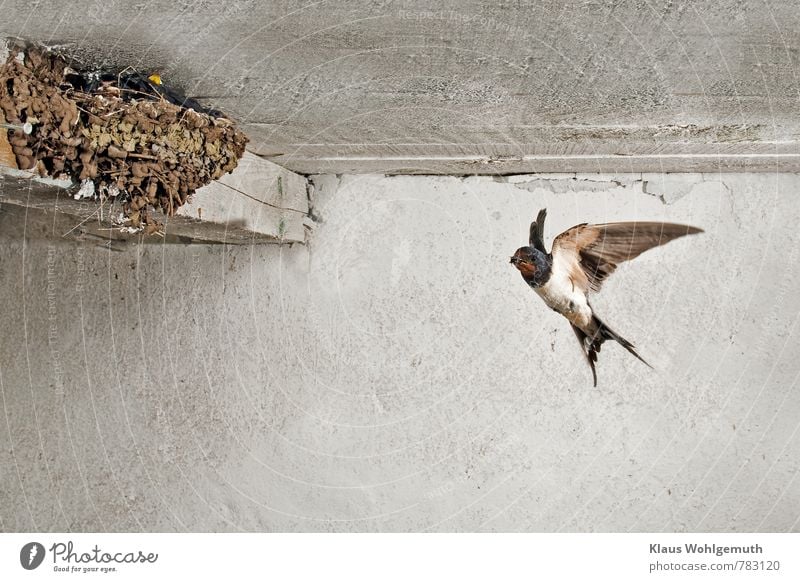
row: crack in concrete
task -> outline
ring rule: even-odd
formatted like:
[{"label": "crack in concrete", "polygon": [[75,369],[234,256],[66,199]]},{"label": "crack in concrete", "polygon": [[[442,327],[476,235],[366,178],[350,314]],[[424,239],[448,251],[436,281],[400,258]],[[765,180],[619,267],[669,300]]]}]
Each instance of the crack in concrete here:
[{"label": "crack in concrete", "polygon": [[654,175],[646,174],[626,176],[613,176],[599,174],[595,177],[578,174],[536,174],[528,175],[498,176],[493,179],[497,182],[513,184],[517,188],[529,191],[541,189],[557,194],[581,192],[600,192],[620,188],[635,189],[636,185],[641,185],[641,193],[658,198],[664,205],[670,205],[687,196],[709,194],[705,190],[721,187],[729,194],[730,188],[718,177],[709,180],[702,174],[697,174],[692,181],[687,182],[685,173],[677,177],[668,174]]},{"label": "crack in concrete", "polygon": [[530,180],[520,181],[499,179],[500,182],[511,183],[517,188],[530,191],[538,189],[543,189],[558,194],[572,192],[596,192],[628,186],[635,182],[631,181],[624,181],[617,179],[600,179],[582,176],[573,175],[569,177],[538,177]]},{"label": "crack in concrete", "polygon": [[681,179],[673,178],[668,174],[654,179],[650,179],[643,177],[641,181],[643,193],[658,198],[664,205],[670,205],[689,195],[699,196],[710,193],[715,188],[722,187],[726,193],[730,193],[730,189],[725,182],[718,178],[711,180],[707,179],[701,174],[697,175],[694,181],[687,182],[685,173]]}]

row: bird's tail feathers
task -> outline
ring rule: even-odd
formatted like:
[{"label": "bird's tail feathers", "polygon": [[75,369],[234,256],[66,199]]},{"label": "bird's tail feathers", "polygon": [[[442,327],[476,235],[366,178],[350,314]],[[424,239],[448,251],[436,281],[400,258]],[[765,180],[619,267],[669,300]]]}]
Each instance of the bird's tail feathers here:
[{"label": "bird's tail feathers", "polygon": [[574,325],[571,325],[572,329],[581,345],[583,351],[593,375],[593,386],[597,387],[597,378],[595,364],[597,360],[597,354],[604,339],[593,340],[579,328]]},{"label": "bird's tail feathers", "polygon": [[637,353],[634,345],[630,342],[614,331],[595,315],[593,315],[596,325],[597,323],[598,330],[595,334],[592,343],[597,345],[596,351],[599,352],[601,343],[608,339],[616,341],[634,356],[646,365],[652,369],[653,367]]},{"label": "bird's tail feathers", "polygon": [[607,340],[614,340],[622,346],[634,356],[646,365],[652,369],[651,365],[638,354],[633,344],[614,331],[604,323],[595,315],[593,315],[593,323],[597,331],[591,336],[585,333],[584,331],[573,325],[572,328],[582,347],[593,376],[593,385],[597,387],[597,377],[595,365],[597,361],[597,354],[600,352],[602,344]]}]

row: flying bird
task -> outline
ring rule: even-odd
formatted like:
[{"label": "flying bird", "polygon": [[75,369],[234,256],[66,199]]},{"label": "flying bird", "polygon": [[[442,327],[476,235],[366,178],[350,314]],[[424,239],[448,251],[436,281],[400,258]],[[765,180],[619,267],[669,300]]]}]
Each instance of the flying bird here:
[{"label": "flying bird", "polygon": [[598,318],[589,301],[588,293],[599,291],[603,283],[616,269],[619,263],[633,259],[648,250],[685,235],[701,233],[702,229],[691,226],[659,222],[626,222],[599,224],[579,224],[559,234],[553,241],[551,252],[547,252],[544,242],[544,225],[547,209],[542,209],[530,226],[529,245],[517,249],[510,261],[520,272],[524,280],[542,298],[546,305],[569,320],[592,372],[594,383],[597,387],[596,361],[602,345],[606,340],[615,340],[640,361],[652,368],[637,352],[635,346],[610,328]]}]

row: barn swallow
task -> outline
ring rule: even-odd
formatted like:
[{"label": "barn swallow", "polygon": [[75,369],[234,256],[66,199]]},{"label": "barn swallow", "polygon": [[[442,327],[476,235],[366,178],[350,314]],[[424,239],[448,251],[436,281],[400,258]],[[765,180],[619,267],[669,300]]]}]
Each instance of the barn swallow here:
[{"label": "barn swallow", "polygon": [[701,233],[702,229],[685,225],[657,222],[626,222],[599,224],[579,224],[559,234],[553,241],[551,252],[547,252],[544,243],[544,225],[547,209],[542,209],[530,226],[529,245],[518,249],[509,261],[519,270],[524,280],[543,300],[547,306],[568,319],[591,369],[595,388],[598,384],[595,364],[602,344],[607,340],[615,340],[640,361],[652,368],[637,352],[635,346],[610,328],[598,318],[589,302],[588,293],[599,291],[603,283],[616,269],[619,263],[633,259],[648,250],[685,235]]}]

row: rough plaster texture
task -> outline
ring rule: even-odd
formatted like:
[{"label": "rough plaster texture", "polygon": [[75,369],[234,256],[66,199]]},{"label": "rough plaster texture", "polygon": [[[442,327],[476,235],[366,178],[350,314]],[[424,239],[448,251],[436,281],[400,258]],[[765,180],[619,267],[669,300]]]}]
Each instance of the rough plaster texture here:
[{"label": "rough plaster texture", "polygon": [[[517,176],[503,179],[354,176],[316,176],[315,213],[321,220],[306,247],[134,246],[120,252],[44,239],[23,239],[0,211],[0,269],[0,397],[0,526],[1,530],[514,531],[800,531],[800,397],[798,378],[799,176],[774,174]],[[507,261],[526,237],[529,220],[542,205],[549,208],[548,237],[577,222],[662,218],[703,226],[707,234],[672,243],[620,268],[595,301],[596,307],[656,368],[649,370],[618,347],[607,344],[601,355],[596,389],[567,323],[545,308]]]},{"label": "rough plaster texture", "polygon": [[280,241],[305,243],[306,233],[305,223],[308,213],[308,184],[306,178],[246,151],[234,171],[224,175],[196,191],[176,214],[243,229],[256,233],[266,234]]},{"label": "rough plaster texture", "polygon": [[499,0],[447,0],[434,6],[421,0],[348,0],[306,3],[256,0],[111,2],[103,0],[72,0],[57,3],[8,0],[3,3],[0,36],[20,37],[58,45],[90,64],[160,69],[165,79],[246,123],[253,150],[301,173],[395,172],[462,174],[535,171],[687,171],[799,169],[797,100],[800,16],[795,0],[716,0],[710,3],[687,0]]}]

